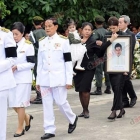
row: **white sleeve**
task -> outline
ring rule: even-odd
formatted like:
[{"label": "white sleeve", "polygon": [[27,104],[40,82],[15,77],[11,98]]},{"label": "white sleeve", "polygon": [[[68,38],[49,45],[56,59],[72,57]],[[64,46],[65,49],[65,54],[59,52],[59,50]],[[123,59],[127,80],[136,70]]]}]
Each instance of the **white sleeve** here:
[{"label": "white sleeve", "polygon": [[17,70],[19,71],[32,69],[34,67],[35,63],[34,54],[35,56],[34,48],[32,44],[31,43],[28,47],[28,48],[26,52],[26,56],[27,62],[23,63],[17,65]]},{"label": "white sleeve", "polygon": [[14,40],[12,32],[8,32],[6,35],[5,39],[3,40],[4,42],[4,46],[6,59],[5,60],[1,60],[0,63],[0,73],[7,70],[12,67],[15,63],[15,59],[17,56],[16,48],[16,44]]},{"label": "white sleeve", "polygon": [[72,85],[72,77],[73,79],[72,70],[73,72],[72,62],[70,49],[69,40],[67,39],[64,44],[63,49],[64,58],[66,71],[66,84],[71,85]]},{"label": "white sleeve", "polygon": [[5,71],[12,67],[15,63],[15,59],[13,58],[7,58],[7,59],[0,61],[0,73]]}]

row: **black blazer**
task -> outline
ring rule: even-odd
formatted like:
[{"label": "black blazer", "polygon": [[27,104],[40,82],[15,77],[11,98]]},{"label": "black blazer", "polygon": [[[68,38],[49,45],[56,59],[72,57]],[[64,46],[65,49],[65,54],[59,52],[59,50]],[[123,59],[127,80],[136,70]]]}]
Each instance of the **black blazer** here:
[{"label": "black blazer", "polygon": [[[98,46],[96,43],[96,41],[93,37],[93,36],[92,34],[84,44],[86,44],[86,47],[87,51],[84,55],[83,62],[82,60],[81,66],[85,68],[85,69],[89,69],[88,65],[90,64],[88,63],[92,63],[93,66],[96,62],[94,62],[98,59],[97,58],[103,57],[108,46],[110,46],[111,42],[109,41],[108,40],[105,44],[104,42],[101,46]],[[90,68],[93,69],[95,68]]]},{"label": "black blazer", "polygon": [[132,46],[130,46],[132,50],[132,60],[134,56],[133,52],[134,54],[135,43],[136,45],[136,39],[135,34],[128,29],[127,29],[125,33],[132,36],[132,41],[131,39],[132,43]]}]

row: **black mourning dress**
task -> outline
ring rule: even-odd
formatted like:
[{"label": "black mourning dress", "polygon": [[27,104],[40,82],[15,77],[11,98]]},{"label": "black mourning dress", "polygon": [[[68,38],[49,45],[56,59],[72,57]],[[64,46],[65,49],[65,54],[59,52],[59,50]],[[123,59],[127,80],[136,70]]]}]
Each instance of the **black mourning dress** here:
[{"label": "black mourning dress", "polygon": [[75,89],[76,92],[90,92],[91,88],[92,81],[94,76],[96,67],[98,64],[98,59],[99,61],[98,57],[103,57],[105,52],[107,48],[111,43],[112,42],[108,41],[101,46],[96,45],[96,39],[95,41],[92,34],[85,43],[84,42],[86,49],[87,47],[87,51],[84,55],[83,62],[82,60],[81,66],[85,68],[85,70],[84,71],[76,70],[75,69],[76,74],[73,79],[74,79]]},{"label": "black mourning dress", "polygon": [[[122,74],[124,73],[112,73],[114,74],[109,74],[109,77],[112,89],[114,93],[113,105],[111,111],[116,110],[121,110],[123,108],[122,99],[122,95],[125,79],[125,75]],[[125,35],[127,34],[121,31],[118,31],[117,34],[120,35]],[[108,32],[107,35],[112,35],[112,33],[110,32]]]}]

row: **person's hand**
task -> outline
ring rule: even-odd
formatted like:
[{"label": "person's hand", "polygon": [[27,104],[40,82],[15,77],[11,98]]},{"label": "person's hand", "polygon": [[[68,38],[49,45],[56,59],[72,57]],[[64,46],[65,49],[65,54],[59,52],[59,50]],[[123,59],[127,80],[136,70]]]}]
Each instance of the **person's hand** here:
[{"label": "person's hand", "polygon": [[66,85],[66,89],[71,89],[72,87],[72,85]]},{"label": "person's hand", "polygon": [[36,90],[40,92],[41,92],[40,87],[40,85],[36,85]]},{"label": "person's hand", "polygon": [[81,39],[81,43],[84,43],[84,41],[85,40]]},{"label": "person's hand", "polygon": [[97,45],[101,46],[103,42],[99,40],[97,40],[96,43]]},{"label": "person's hand", "polygon": [[81,39],[81,43],[84,43],[88,40],[85,39]]},{"label": "person's hand", "polygon": [[13,73],[17,70],[17,66],[13,66],[12,69]]},{"label": "person's hand", "polygon": [[123,75],[128,75],[128,73],[124,72]]},{"label": "person's hand", "polygon": [[114,35],[113,33],[110,39],[110,42],[113,42],[116,38],[117,40],[118,34],[114,33]]}]

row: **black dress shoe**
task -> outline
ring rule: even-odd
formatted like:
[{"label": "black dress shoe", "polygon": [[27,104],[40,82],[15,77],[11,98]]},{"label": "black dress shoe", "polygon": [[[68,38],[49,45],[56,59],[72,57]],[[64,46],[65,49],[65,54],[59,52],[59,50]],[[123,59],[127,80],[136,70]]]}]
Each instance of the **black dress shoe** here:
[{"label": "black dress shoe", "polygon": [[90,95],[102,95],[102,91],[101,90],[97,90],[93,92],[90,92]]},{"label": "black dress shoe", "polygon": [[33,101],[30,101],[31,104],[42,104],[42,98],[37,98]]},{"label": "black dress shoe", "polygon": [[54,135],[56,134],[45,133],[41,138],[41,140],[48,139],[56,136]]},{"label": "black dress shoe", "polygon": [[19,137],[23,135],[24,135],[24,130],[19,134],[15,133],[14,136],[15,137]]},{"label": "black dress shoe", "polygon": [[30,126],[31,121],[33,118],[33,116],[32,115],[28,115],[30,116],[29,119],[29,125],[27,126],[25,126],[25,130],[28,131],[30,129],[31,125]]},{"label": "black dress shoe", "polygon": [[79,117],[84,117],[84,113],[82,111],[82,113],[77,116]]},{"label": "black dress shoe", "polygon": [[109,88],[105,88],[107,89],[104,91],[104,93],[109,94],[111,94],[111,90]]},{"label": "black dress shoe", "polygon": [[136,103],[137,98],[132,98],[129,105],[131,107],[133,107]]},{"label": "black dress shoe", "polygon": [[75,129],[77,125],[78,117],[76,115],[76,118],[73,124],[69,124],[68,132],[69,134],[73,132]]}]

